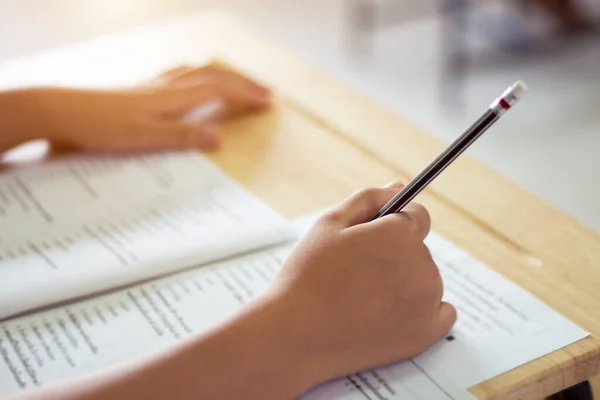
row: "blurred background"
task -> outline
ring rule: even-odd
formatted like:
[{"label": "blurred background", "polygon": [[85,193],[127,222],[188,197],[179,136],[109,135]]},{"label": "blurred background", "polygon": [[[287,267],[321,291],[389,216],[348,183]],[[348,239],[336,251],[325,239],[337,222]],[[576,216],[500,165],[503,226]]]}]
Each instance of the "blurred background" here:
[{"label": "blurred background", "polygon": [[525,80],[531,88],[524,101],[470,150],[470,154],[503,175],[600,231],[600,0],[202,0],[0,0],[0,61],[28,53],[185,15],[205,9],[224,9],[331,73],[379,101],[402,117],[447,141],[452,140],[478,116],[493,98],[518,79]]}]

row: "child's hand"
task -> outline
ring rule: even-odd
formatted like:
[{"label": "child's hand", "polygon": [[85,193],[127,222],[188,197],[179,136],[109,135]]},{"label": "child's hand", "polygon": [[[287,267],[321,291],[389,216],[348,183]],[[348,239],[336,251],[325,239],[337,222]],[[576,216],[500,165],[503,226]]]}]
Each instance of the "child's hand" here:
[{"label": "child's hand", "polygon": [[407,359],[421,353],[448,332],[456,320],[456,311],[453,306],[442,301],[443,289],[442,280],[437,267],[424,241],[430,229],[430,218],[426,208],[411,202],[402,212],[389,215],[371,222],[366,222],[403,187],[396,183],[391,187],[358,192],[320,218],[299,243],[280,270],[266,297],[276,299],[270,314],[282,337],[289,337],[291,341],[284,348],[296,353],[296,365],[305,365],[310,385],[315,385],[326,380]]},{"label": "child's hand", "polygon": [[129,90],[101,91],[66,89],[31,89],[31,96],[33,103],[32,116],[43,121],[44,137],[59,145],[85,150],[119,152],[142,151],[161,149],[197,149],[208,150],[216,148],[220,141],[219,127],[215,122],[186,120],[184,116],[199,106],[213,100],[221,100],[226,109],[252,108],[259,109],[269,106],[271,94],[269,90],[233,72],[214,65],[199,68],[181,67],[166,72],[147,85]]}]

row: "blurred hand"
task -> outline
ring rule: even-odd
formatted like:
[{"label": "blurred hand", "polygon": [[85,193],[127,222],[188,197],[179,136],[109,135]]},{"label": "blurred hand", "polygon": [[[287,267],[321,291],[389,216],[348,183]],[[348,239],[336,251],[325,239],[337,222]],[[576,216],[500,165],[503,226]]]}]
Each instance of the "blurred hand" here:
[{"label": "blurred hand", "polygon": [[333,378],[410,358],[418,354],[446,335],[456,320],[456,311],[452,305],[442,302],[443,287],[439,272],[427,248],[423,242],[430,229],[430,218],[425,208],[413,202],[404,211],[371,222],[367,222],[402,186],[397,184],[389,188],[363,190],[355,194],[319,219],[297,246],[280,271],[269,291],[274,295],[282,312],[287,314],[301,353],[307,358],[314,384]]},{"label": "blurred hand", "polygon": [[52,130],[46,136],[55,143],[84,150],[120,152],[143,151],[161,149],[195,149],[210,150],[218,147],[220,140],[219,125],[213,120],[199,122],[183,118],[199,106],[214,100],[221,100],[227,110],[266,108],[270,103],[270,91],[240,75],[215,65],[209,65],[200,68],[180,67],[166,72],[148,84],[128,90],[102,91],[67,89],[34,89],[36,117],[42,119],[46,129]]}]

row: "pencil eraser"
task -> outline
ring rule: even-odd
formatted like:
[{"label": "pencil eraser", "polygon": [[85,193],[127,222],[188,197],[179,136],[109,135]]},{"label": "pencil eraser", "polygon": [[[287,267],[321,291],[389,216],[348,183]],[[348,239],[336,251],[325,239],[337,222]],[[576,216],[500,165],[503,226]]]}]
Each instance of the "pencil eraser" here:
[{"label": "pencil eraser", "polygon": [[512,95],[515,99],[516,100],[520,99],[524,93],[528,90],[528,86],[522,81],[518,81],[515,83],[508,89],[507,94],[508,94]]},{"label": "pencil eraser", "polygon": [[528,89],[527,85],[523,81],[518,81],[505,90],[503,94],[499,97],[492,103],[491,107],[501,114],[508,110],[517,103],[517,102],[523,95]]}]

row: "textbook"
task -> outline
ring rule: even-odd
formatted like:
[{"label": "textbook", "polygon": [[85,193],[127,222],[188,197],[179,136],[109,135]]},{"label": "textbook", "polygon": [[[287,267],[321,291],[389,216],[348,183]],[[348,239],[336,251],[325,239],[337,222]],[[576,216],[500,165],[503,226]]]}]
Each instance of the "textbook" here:
[{"label": "textbook", "polygon": [[0,175],[0,318],[70,299],[106,290],[284,241],[295,234],[287,221],[232,180],[206,158],[194,152],[185,152],[123,157],[75,157],[14,169]]}]

